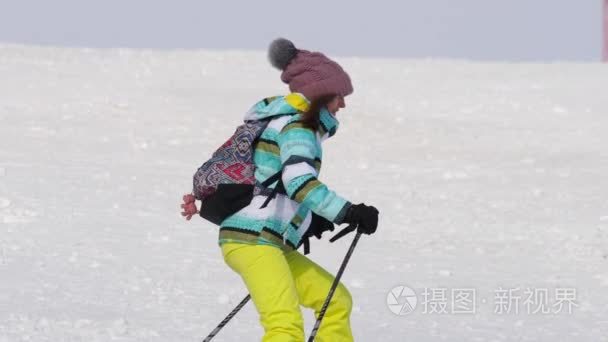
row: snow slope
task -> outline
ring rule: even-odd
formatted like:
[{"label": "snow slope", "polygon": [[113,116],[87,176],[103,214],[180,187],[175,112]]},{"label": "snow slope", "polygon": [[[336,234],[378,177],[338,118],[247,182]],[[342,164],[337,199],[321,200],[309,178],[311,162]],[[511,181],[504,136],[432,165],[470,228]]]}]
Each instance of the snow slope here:
[{"label": "snow slope", "polygon": [[[349,200],[377,205],[382,214],[377,235],[362,238],[343,278],[354,298],[353,324],[357,341],[608,341],[608,67],[598,64],[508,64],[453,61],[340,58],[355,83],[355,92],[339,115],[342,124],[337,135],[326,143],[322,180]],[[239,278],[224,264],[216,243],[217,228],[197,217],[188,223],[178,214],[181,195],[190,190],[193,171],[227,138],[251,104],[265,96],[284,93],[286,89],[261,52],[97,50],[45,48],[0,45],[0,341],[199,341],[247,294]],[[555,304],[554,291],[559,288],[575,288],[577,305],[572,312],[526,313],[520,302],[519,313],[497,313],[496,300],[499,289],[548,289],[550,304]],[[471,288],[476,289],[476,313],[470,314],[423,312],[423,289],[448,289]],[[262,335],[251,303],[217,336],[216,341],[255,341]],[[412,314],[397,316],[387,308],[387,293],[397,285],[408,285],[418,293],[418,307]],[[350,236],[335,244],[314,241],[311,258],[335,273],[350,241]],[[307,332],[313,326],[312,314],[306,310]]]}]

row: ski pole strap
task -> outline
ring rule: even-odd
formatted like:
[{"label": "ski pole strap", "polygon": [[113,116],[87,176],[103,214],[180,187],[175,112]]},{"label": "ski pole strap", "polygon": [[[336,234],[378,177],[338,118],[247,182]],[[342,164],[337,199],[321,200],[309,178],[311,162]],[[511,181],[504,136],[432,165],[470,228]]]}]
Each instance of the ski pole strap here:
[{"label": "ski pole strap", "polygon": [[333,236],[330,240],[332,243],[344,236],[357,229],[356,225],[355,224],[351,224]]},{"label": "ski pole strap", "polygon": [[343,273],[350,258],[361,235],[361,233],[357,232],[344,259],[338,272],[335,278],[331,288],[320,312],[314,327],[308,340],[308,342],[314,342],[319,327],[335,291],[338,285]]},{"label": "ski pole strap", "polygon": [[304,249],[304,255],[306,255],[310,253],[310,244],[309,237],[305,237],[303,241]]}]

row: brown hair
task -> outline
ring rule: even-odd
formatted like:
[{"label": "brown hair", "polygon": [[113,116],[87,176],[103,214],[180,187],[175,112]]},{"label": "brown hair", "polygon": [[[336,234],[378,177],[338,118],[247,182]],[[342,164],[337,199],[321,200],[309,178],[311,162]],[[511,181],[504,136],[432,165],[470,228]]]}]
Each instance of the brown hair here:
[{"label": "brown hair", "polygon": [[320,110],[325,107],[334,99],[336,95],[331,94],[322,96],[312,101],[308,111],[301,113],[302,118],[301,121],[304,126],[312,129],[318,131],[320,123],[319,119],[320,115]]}]

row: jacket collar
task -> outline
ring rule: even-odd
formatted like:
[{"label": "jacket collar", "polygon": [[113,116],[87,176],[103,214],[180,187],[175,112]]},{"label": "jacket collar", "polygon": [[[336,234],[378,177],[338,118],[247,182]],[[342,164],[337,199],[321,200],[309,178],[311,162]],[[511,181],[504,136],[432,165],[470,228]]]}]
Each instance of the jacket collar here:
[{"label": "jacket collar", "polygon": [[[311,103],[301,93],[291,93],[285,96],[278,96],[266,98],[258,102],[252,106],[245,116],[245,121],[254,120],[258,120],[285,115],[293,115],[307,111]],[[332,136],[336,133],[339,126],[339,122],[336,117],[332,114],[325,107],[320,110],[320,124],[319,133],[322,141]]]}]

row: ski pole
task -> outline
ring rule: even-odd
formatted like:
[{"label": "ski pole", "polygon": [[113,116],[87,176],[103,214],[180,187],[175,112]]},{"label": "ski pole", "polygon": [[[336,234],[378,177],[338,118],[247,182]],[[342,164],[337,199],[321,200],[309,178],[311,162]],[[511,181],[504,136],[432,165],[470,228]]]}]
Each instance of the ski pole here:
[{"label": "ski pole", "polygon": [[209,342],[233,317],[250,299],[251,298],[249,294],[225,317],[225,319],[202,341],[205,342]]},{"label": "ski pole", "polygon": [[357,232],[346,255],[336,276],[326,299],[320,312],[316,322],[309,338],[307,342],[313,342],[320,326],[322,320],[329,305],[331,299],[339,283],[341,277],[351,256],[358,241],[361,235],[361,232]]}]

